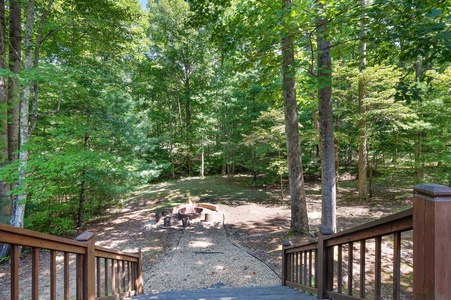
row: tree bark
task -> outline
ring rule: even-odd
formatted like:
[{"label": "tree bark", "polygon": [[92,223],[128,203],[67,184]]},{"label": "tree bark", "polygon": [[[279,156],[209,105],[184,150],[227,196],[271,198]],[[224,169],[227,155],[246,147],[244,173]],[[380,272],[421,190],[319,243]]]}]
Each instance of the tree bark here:
[{"label": "tree bark", "polygon": [[[28,151],[27,147],[28,142],[29,122],[29,103],[31,92],[31,86],[28,85],[24,87],[20,103],[19,134],[20,138],[20,142],[18,175],[18,181],[17,185],[21,188],[22,192],[18,195],[14,195],[13,207],[11,217],[11,225],[16,227],[23,228],[25,209],[25,203],[27,196],[25,189],[26,187],[26,172],[28,157]],[[25,36],[25,62],[24,71],[29,72],[32,68],[33,59],[32,42],[34,19],[34,0],[28,0],[26,29]]]},{"label": "tree bark", "polygon": [[[84,220],[84,216],[86,195],[86,166],[83,166],[82,174],[81,179],[80,191],[79,200],[79,204],[77,216],[77,227],[81,228],[83,224]],[[83,146],[86,151],[88,147],[89,136],[88,133],[85,133],[84,142]]]},{"label": "tree bark", "polygon": [[318,55],[318,98],[319,118],[320,132],[321,150],[322,158],[321,156],[322,200],[322,217],[321,222],[322,226],[326,226],[336,232],[336,186],[335,163],[335,152],[334,133],[332,107],[332,77],[330,49],[330,44],[327,40],[327,20],[321,17],[317,19],[318,37],[317,35]]},{"label": "tree bark", "polygon": [[[309,229],[305,191],[301,151],[300,143],[296,91],[296,85],[295,78],[296,72],[294,64],[294,52],[292,38],[287,30],[282,38],[282,63],[283,85],[283,92],[285,121],[286,139],[288,166],[289,179],[291,202],[291,229],[296,232],[303,234],[307,234]],[[292,0],[284,0],[285,7],[291,10]]]},{"label": "tree bark", "polygon": [[[2,151],[0,161],[2,165],[6,164],[8,160],[8,133],[7,110],[8,103],[7,92],[6,78],[2,76],[0,78],[0,100],[1,110],[0,115],[1,119],[2,137],[1,143]],[[5,223],[9,222],[11,207],[11,198],[7,194],[9,190],[9,187],[5,181],[0,178],[0,223]],[[5,2],[4,0],[0,0],[0,68],[7,69],[6,54],[6,43]]]},{"label": "tree bark", "polygon": [[[423,133],[421,129],[418,129],[415,135],[414,155],[415,161],[415,181],[420,184],[424,178],[424,168],[422,160],[422,147]],[[423,70],[423,64],[422,57],[419,55],[417,61],[415,65],[416,77],[416,81],[418,84],[422,76]],[[416,104],[420,117],[423,117],[421,112],[422,102]]]},{"label": "tree bark", "polygon": [[[18,157],[17,153],[19,146],[19,123],[20,101],[20,87],[18,78],[9,77],[8,82],[8,103],[9,107],[8,114],[8,161],[15,161]],[[21,68],[21,44],[22,40],[21,29],[21,1],[17,0],[10,0],[10,18],[9,23],[10,27],[9,38],[9,66],[11,71],[19,75]]]},{"label": "tree bark", "polygon": [[[367,175],[368,171],[367,167],[368,163],[367,142],[366,123],[366,108],[364,103],[365,93],[365,83],[363,75],[363,71],[366,67],[366,44],[363,40],[365,33],[365,29],[364,20],[366,14],[362,13],[361,18],[360,28],[361,32],[361,40],[359,49],[360,59],[360,69],[361,73],[359,77],[358,86],[358,93],[359,133],[359,163],[358,167],[359,171],[358,182],[358,195],[359,199],[363,200],[367,199],[368,195],[368,186]],[[366,0],[361,0],[361,6],[362,12],[366,5]]]}]

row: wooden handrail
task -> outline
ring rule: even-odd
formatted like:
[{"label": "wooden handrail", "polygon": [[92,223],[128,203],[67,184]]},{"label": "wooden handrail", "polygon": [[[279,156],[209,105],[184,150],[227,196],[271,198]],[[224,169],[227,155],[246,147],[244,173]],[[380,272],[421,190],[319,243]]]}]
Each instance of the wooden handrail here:
[{"label": "wooden handrail", "polygon": [[[320,298],[345,299],[368,299],[366,293],[366,255],[374,255],[374,270],[374,297],[379,300],[382,296],[382,237],[391,236],[393,244],[393,292],[392,299],[400,299],[401,286],[400,282],[401,270],[401,233],[408,231],[413,231],[413,293],[415,299],[447,299],[451,293],[451,287],[448,282],[451,277],[451,243],[448,238],[451,226],[451,188],[432,184],[421,184],[414,188],[414,205],[411,209],[386,217],[331,235],[324,235],[318,232],[318,241],[296,245],[284,245],[282,252],[282,284],[297,288],[316,295]],[[355,262],[358,261],[360,272],[359,282],[355,285],[353,273]],[[367,251],[367,244],[368,240],[374,241],[375,248],[374,253]],[[344,265],[347,265],[347,285],[343,286],[344,279],[343,275]],[[359,258],[354,257],[354,248],[357,244],[359,249]],[[347,260],[343,259],[347,251]],[[358,291],[353,290],[358,286]]]},{"label": "wooden handrail", "polygon": [[[358,299],[352,295],[353,286],[352,283],[353,245],[360,243],[360,247],[365,248],[365,241],[375,238],[376,248],[376,277],[376,282],[377,290],[381,284],[380,277],[377,273],[381,273],[380,264],[381,237],[395,234],[399,238],[401,232],[412,230],[412,220],[413,210],[409,209],[398,213],[328,236],[318,233],[318,241],[304,244],[287,246],[283,247],[284,262],[283,273],[283,284],[314,294],[318,295],[318,298]],[[344,294],[342,288],[343,248],[345,245],[348,249],[348,279],[347,294]],[[332,290],[332,283],[334,280],[334,248],[337,248],[337,280],[339,288],[336,291]],[[364,286],[364,281],[360,286],[360,299],[365,299]],[[364,279],[365,263],[361,263],[361,280]],[[364,251],[360,251],[360,262],[365,261]],[[308,264],[305,263],[306,260],[314,262]],[[399,246],[395,251],[400,252]]]},{"label": "wooden handrail", "polygon": [[[70,296],[69,277],[76,278],[76,299],[92,300],[97,299],[101,300],[116,299],[122,297],[128,297],[143,293],[142,266],[142,253],[128,253],[95,246],[95,233],[84,233],[78,237],[76,241],[45,234],[33,231],[0,224],[0,243],[11,245],[11,300],[19,299],[19,247],[32,247],[32,299],[39,299],[39,255],[41,249],[50,250],[50,299],[56,299],[57,295],[57,252],[64,253],[63,262],[64,278],[58,278],[58,282],[63,282],[64,286],[63,297],[68,300]],[[76,274],[70,274],[70,254],[76,254]]]}]

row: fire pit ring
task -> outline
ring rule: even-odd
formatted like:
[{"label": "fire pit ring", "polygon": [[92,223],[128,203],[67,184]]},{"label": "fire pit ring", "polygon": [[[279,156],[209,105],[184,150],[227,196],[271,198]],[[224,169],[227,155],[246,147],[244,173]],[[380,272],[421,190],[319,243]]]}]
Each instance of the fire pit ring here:
[{"label": "fire pit ring", "polygon": [[203,210],[203,208],[199,207],[188,208],[188,210],[187,211],[187,207],[182,207],[178,212],[178,218],[181,220],[187,218],[190,220],[195,219],[200,217]]}]

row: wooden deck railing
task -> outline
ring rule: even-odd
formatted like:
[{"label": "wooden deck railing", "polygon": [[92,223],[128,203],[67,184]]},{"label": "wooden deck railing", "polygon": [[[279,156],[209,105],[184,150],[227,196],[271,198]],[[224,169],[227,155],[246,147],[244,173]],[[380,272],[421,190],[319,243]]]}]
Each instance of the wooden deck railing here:
[{"label": "wooden deck railing", "polygon": [[[430,184],[422,184],[415,187],[414,203],[413,208],[342,232],[326,236],[318,232],[318,241],[299,245],[283,245],[283,256],[282,284],[314,294],[319,298],[344,299],[382,299],[382,285],[388,283],[382,278],[382,274],[391,273],[392,294],[387,296],[392,299],[400,299],[401,290],[400,286],[401,266],[401,233],[410,232],[410,241],[413,241],[413,283],[411,287],[414,299],[448,299],[451,291],[451,188]],[[383,238],[393,245],[392,264],[388,270],[383,270]],[[354,275],[355,269],[359,274],[357,281]],[[356,248],[358,248],[358,257],[355,257]],[[368,281],[367,273],[373,277]],[[367,290],[373,291],[367,295]],[[372,286],[368,287],[370,281]]]},{"label": "wooden deck railing", "polygon": [[[61,281],[63,286],[58,299],[73,299],[74,295],[69,292],[75,289],[76,299],[91,300],[98,299],[103,300],[114,299],[143,293],[142,270],[142,260],[141,251],[136,254],[122,252],[95,246],[95,234],[87,232],[80,235],[75,241],[5,225],[0,223],[0,243],[11,245],[10,299],[14,300],[19,299],[20,286],[19,281],[19,247],[31,247],[32,266],[31,277],[32,290],[31,299],[40,299],[39,290],[39,280],[41,276],[39,268],[41,250],[48,251],[50,255],[49,277],[50,281],[50,292],[49,299],[57,299],[57,283]],[[62,266],[63,270],[62,278],[57,277],[57,254],[61,254],[63,258]],[[75,272],[70,267],[71,257],[75,257]],[[70,278],[75,278],[75,286],[70,287]]]}]

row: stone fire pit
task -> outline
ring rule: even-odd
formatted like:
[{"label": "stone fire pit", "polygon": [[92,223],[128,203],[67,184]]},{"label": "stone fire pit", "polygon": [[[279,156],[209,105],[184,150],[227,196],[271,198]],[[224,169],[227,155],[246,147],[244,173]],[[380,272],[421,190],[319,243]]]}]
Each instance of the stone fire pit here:
[{"label": "stone fire pit", "polygon": [[203,208],[195,206],[186,206],[188,207],[184,207],[178,210],[178,218],[181,220],[188,218],[190,220],[195,219],[200,217],[203,210]]}]

